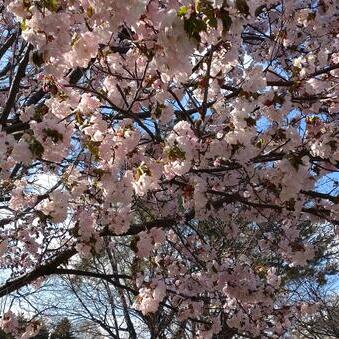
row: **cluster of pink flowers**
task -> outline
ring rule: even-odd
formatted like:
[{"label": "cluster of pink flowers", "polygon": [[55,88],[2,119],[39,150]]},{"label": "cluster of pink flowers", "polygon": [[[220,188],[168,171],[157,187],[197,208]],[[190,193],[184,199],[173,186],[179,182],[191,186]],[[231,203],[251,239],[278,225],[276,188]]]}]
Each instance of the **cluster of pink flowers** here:
[{"label": "cluster of pink flowers", "polygon": [[11,311],[9,311],[4,314],[3,314],[1,322],[1,327],[5,332],[6,333],[13,335],[17,338],[20,339],[27,339],[31,338],[35,336],[39,333],[40,326],[36,323],[31,322],[25,327],[19,324],[19,322],[17,316]]},{"label": "cluster of pink flowers", "polygon": [[[335,182],[319,191],[318,184],[338,171],[338,102],[336,95],[339,65],[338,38],[331,24],[336,6],[332,0],[313,8],[314,1],[254,1],[128,0],[124,1],[94,0],[43,2],[14,0],[6,2],[8,8],[22,24],[22,35],[42,65],[32,67],[37,73],[33,80],[43,89],[43,98],[29,107],[24,93],[17,100],[18,111],[12,110],[0,133],[0,189],[9,197],[8,212],[0,238],[1,267],[16,267],[16,273],[23,274],[72,247],[83,259],[98,254],[104,246],[104,236],[113,244],[115,237],[128,239],[132,258],[152,267],[137,277],[139,293],[133,306],[145,315],[157,312],[161,303],[173,306],[178,320],[197,320],[200,338],[211,338],[226,325],[240,333],[263,337],[282,337],[289,329],[295,317],[312,311],[312,307],[290,302],[283,283],[287,270],[307,268],[321,249],[317,244],[318,233],[306,234],[305,225],[327,224],[334,235],[338,212]],[[42,192],[37,189],[32,178],[40,173],[56,176],[58,184]],[[9,312],[1,325],[16,335],[16,320]],[[22,130],[11,132],[18,125],[23,125]]]}]

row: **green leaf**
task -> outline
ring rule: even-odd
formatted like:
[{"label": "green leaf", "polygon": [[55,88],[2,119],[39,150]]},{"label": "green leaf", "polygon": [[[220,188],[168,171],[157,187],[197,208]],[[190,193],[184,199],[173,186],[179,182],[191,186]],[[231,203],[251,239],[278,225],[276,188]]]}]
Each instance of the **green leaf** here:
[{"label": "green leaf", "polygon": [[179,17],[183,17],[184,16],[188,13],[188,7],[186,6],[181,6],[178,11],[177,14]]},{"label": "green leaf", "polygon": [[214,17],[208,20],[208,25],[211,27],[216,29],[217,27],[217,19]]},{"label": "green leaf", "polygon": [[158,102],[157,103],[156,107],[154,113],[154,114],[156,118],[160,118],[164,107],[164,105],[163,105]]},{"label": "green leaf", "polygon": [[101,143],[100,142],[96,142],[89,139],[85,144],[87,148],[97,161],[99,158],[99,147]]},{"label": "green leaf", "polygon": [[36,50],[36,51],[33,52],[32,56],[32,60],[35,65],[39,67],[40,67],[44,64],[44,60],[43,53],[40,52]]},{"label": "green leaf", "polygon": [[75,114],[75,118],[76,122],[80,125],[83,125],[84,121],[84,120],[80,112],[78,110]]},{"label": "green leaf", "polygon": [[24,31],[27,29],[27,24],[26,19],[23,19],[21,23],[21,30]]},{"label": "green leaf", "polygon": [[56,130],[48,128],[43,130],[47,137],[49,137],[55,143],[56,143],[63,140],[63,135]]},{"label": "green leaf", "polygon": [[209,19],[210,19],[214,17],[215,17],[215,12],[214,8],[210,5],[211,4],[205,3],[200,12],[201,12]]},{"label": "green leaf", "polygon": [[193,38],[199,42],[200,42],[200,33],[207,30],[207,24],[201,19],[193,16],[184,21],[184,28],[185,30],[188,34],[190,38]]},{"label": "green leaf", "polygon": [[223,30],[226,32],[228,32],[231,27],[232,23],[232,20],[229,14],[229,12],[223,9],[221,9],[220,12],[220,14],[223,26]]},{"label": "green leaf", "polygon": [[183,160],[186,158],[186,153],[183,151],[177,146],[172,146],[174,147],[170,147],[165,150],[168,160],[173,161],[180,159]]},{"label": "green leaf", "polygon": [[52,12],[56,12],[58,8],[58,1],[56,0],[43,0],[42,3],[43,6]]},{"label": "green leaf", "polygon": [[264,144],[265,143],[264,139],[261,138],[257,141],[256,146],[256,147],[261,148]]},{"label": "green leaf", "polygon": [[48,111],[48,107],[46,105],[42,105],[38,107],[37,107],[34,112],[33,117],[33,119],[37,121],[37,122],[41,122],[43,117]]},{"label": "green leaf", "polygon": [[249,7],[246,1],[247,0],[236,0],[236,7],[239,11],[241,13],[247,16],[248,14],[249,16]]},{"label": "green leaf", "polygon": [[151,174],[151,173],[149,169],[146,164],[141,164],[136,170],[135,176],[136,180],[140,180],[138,179],[144,174],[148,175],[149,177]]},{"label": "green leaf", "polygon": [[40,142],[32,136],[30,140],[29,141],[29,148],[33,155],[39,158],[41,158],[44,152],[44,148]]}]

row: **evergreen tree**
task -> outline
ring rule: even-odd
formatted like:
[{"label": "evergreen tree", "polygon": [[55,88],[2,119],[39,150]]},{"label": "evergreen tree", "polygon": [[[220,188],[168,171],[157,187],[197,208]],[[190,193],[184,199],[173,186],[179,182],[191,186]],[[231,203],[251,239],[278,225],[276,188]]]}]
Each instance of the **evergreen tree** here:
[{"label": "evergreen tree", "polygon": [[75,336],[74,336],[71,323],[68,318],[63,318],[58,322],[54,331],[51,335],[50,339],[75,339]]},{"label": "evergreen tree", "polygon": [[1,328],[0,331],[0,339],[13,339],[13,337],[9,334],[5,333]]},{"label": "evergreen tree", "polygon": [[49,339],[49,331],[45,323],[43,321],[42,324],[38,334],[31,339]]}]

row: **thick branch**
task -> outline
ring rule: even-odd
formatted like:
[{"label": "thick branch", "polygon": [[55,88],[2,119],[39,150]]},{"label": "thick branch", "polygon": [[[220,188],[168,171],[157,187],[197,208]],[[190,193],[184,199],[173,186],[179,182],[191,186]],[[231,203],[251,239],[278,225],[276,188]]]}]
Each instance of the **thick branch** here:
[{"label": "thick branch", "polygon": [[30,44],[29,44],[24,55],[19,64],[17,72],[14,78],[10,87],[10,92],[3,110],[1,115],[0,122],[1,124],[5,125],[9,115],[11,111],[14,106],[16,97],[19,91],[20,87],[20,83],[21,79],[25,76],[26,68],[28,64],[29,60],[29,56],[30,52],[33,48],[34,47]]},{"label": "thick branch", "polygon": [[[0,297],[7,295],[37,280],[38,278],[55,274],[70,274],[71,271],[75,274],[81,272],[79,271],[59,269],[58,266],[67,263],[70,258],[77,254],[75,246],[60,253],[50,260],[26,274],[13,280],[10,280],[0,287]],[[176,220],[175,218],[171,219],[161,219],[149,222],[150,223],[132,225],[128,231],[120,235],[115,234],[107,229],[102,232],[100,236],[124,236],[135,235],[142,231],[157,227],[163,227],[167,228],[175,224]],[[84,275],[93,276],[92,272],[85,272]],[[189,214],[186,218],[191,218],[193,214]],[[123,288],[125,286],[119,286]]]},{"label": "thick branch", "polygon": [[15,31],[14,33],[10,35],[10,36],[4,43],[0,48],[0,60],[2,57],[7,51],[14,42],[16,40],[17,34]]},{"label": "thick branch", "polygon": [[0,297],[7,295],[33,282],[39,278],[45,276],[52,274],[57,267],[62,264],[65,263],[73,256],[77,253],[74,247],[70,249],[66,250],[61,253],[57,255],[46,263],[36,268],[30,272],[24,275],[13,280],[8,281],[0,287]]}]

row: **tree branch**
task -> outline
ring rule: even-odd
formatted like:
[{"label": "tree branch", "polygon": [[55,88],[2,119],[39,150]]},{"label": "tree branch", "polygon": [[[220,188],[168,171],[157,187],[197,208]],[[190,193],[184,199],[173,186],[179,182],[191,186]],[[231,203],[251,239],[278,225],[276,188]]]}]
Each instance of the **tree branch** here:
[{"label": "tree branch", "polygon": [[20,88],[20,83],[21,79],[25,76],[26,68],[28,64],[29,59],[29,55],[33,47],[30,43],[26,49],[26,51],[19,64],[17,72],[14,78],[10,87],[10,92],[0,118],[0,124],[5,125],[9,115],[11,111],[15,104],[15,100],[17,95]]}]

